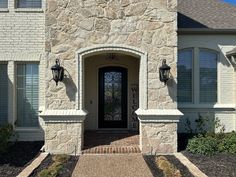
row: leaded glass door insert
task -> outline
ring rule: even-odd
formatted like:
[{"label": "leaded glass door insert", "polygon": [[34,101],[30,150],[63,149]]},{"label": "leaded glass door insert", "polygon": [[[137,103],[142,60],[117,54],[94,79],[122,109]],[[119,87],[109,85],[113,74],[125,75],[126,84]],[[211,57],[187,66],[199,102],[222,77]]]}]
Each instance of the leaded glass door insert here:
[{"label": "leaded glass door insert", "polygon": [[127,71],[125,68],[119,67],[104,67],[106,68],[101,68],[99,71],[99,128],[127,128]]}]

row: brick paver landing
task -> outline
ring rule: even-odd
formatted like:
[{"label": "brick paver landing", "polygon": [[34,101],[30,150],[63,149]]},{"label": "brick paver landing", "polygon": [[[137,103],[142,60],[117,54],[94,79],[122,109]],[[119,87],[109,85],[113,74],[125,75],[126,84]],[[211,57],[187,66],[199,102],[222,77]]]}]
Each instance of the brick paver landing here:
[{"label": "brick paver landing", "polygon": [[123,154],[121,155],[81,155],[79,160],[72,175],[72,177],[151,177],[153,176],[148,167],[141,154]]},{"label": "brick paver landing", "polygon": [[137,132],[119,131],[89,131],[85,133],[85,143],[84,148],[82,152],[82,154],[115,154],[134,153],[141,153],[139,146],[139,135]]}]

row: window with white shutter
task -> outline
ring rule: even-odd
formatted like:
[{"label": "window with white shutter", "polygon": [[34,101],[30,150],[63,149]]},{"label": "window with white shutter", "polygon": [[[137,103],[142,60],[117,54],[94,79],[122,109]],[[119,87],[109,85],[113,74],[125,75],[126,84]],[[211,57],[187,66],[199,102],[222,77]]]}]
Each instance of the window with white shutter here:
[{"label": "window with white shutter", "polygon": [[200,102],[203,103],[213,103],[217,102],[217,61],[218,55],[216,52],[208,50],[202,49],[200,49],[199,57],[200,77]]},{"label": "window with white shutter", "polygon": [[178,83],[177,88],[178,86],[177,93],[178,102],[192,102],[192,77],[193,69],[192,71],[193,64],[192,66],[193,60],[193,50],[191,49],[185,49],[187,50],[183,50],[179,51],[178,56],[178,63],[177,67],[178,73]]},{"label": "window with white shutter", "polygon": [[42,0],[17,0],[17,8],[42,8]]},{"label": "window with white shutter", "polygon": [[0,0],[0,8],[8,8],[8,0]]},{"label": "window with white shutter", "polygon": [[20,127],[37,127],[39,126],[38,117],[38,110],[39,90],[39,69],[38,64],[18,64],[17,67],[17,126]]},{"label": "window with white shutter", "polygon": [[0,126],[6,124],[8,121],[8,79],[7,68],[7,64],[0,64]]}]

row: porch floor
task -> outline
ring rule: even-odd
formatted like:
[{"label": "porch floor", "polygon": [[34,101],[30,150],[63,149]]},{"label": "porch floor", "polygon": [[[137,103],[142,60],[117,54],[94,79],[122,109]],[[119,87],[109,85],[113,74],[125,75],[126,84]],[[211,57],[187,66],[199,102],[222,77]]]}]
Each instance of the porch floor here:
[{"label": "porch floor", "polygon": [[85,132],[84,141],[84,147],[82,153],[85,154],[115,154],[134,153],[141,153],[139,146],[139,133],[137,132],[123,131],[87,131]]}]

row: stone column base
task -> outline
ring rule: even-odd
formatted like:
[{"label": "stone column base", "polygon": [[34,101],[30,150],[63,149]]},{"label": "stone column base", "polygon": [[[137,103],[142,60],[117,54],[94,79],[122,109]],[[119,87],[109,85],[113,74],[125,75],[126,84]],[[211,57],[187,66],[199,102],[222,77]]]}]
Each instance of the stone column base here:
[{"label": "stone column base", "polygon": [[45,124],[44,128],[45,136],[45,151],[49,153],[56,154],[61,154],[76,155],[81,154],[82,148],[83,148],[84,130],[84,121],[87,113],[85,111],[79,110],[46,110],[39,114],[44,120]]},{"label": "stone column base", "polygon": [[140,147],[143,154],[169,154],[177,152],[177,124],[179,120],[180,116],[184,115],[177,109],[167,110],[142,110],[140,109],[135,112],[138,116],[140,123]]}]

